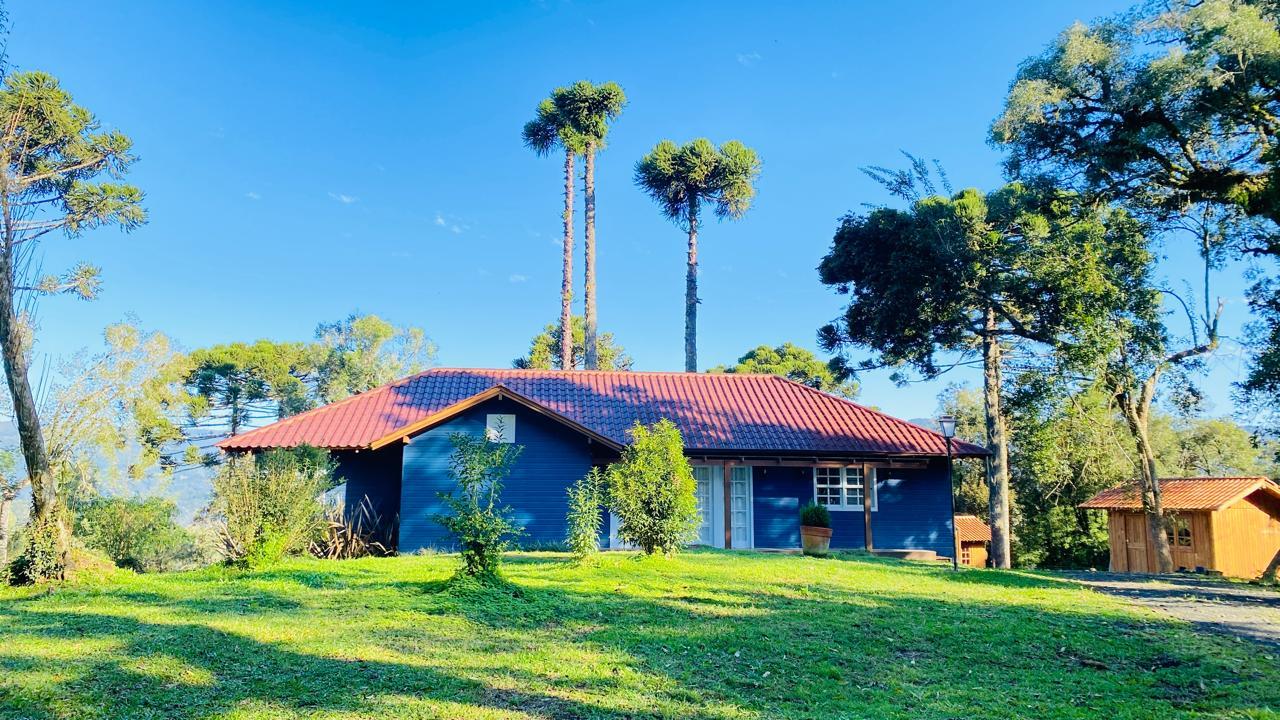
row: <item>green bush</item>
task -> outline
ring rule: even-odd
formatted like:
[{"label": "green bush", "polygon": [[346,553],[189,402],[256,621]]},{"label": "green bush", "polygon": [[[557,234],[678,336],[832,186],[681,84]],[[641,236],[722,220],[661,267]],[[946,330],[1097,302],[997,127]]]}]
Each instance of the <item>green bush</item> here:
[{"label": "green bush", "polygon": [[800,524],[804,526],[826,528],[831,528],[831,518],[829,510],[824,506],[811,502],[802,507],[800,511]]},{"label": "green bush", "polygon": [[439,494],[449,511],[435,518],[457,542],[463,563],[460,574],[467,577],[485,579],[497,577],[502,552],[508,548],[512,539],[523,532],[523,528],[514,522],[510,508],[502,505],[500,499],[504,478],[510,473],[511,467],[522,450],[521,446],[496,442],[455,432],[451,437],[454,448],[450,461],[451,472],[457,484],[453,492]]},{"label": "green bush", "polygon": [[589,473],[575,482],[568,490],[569,503],[567,543],[572,553],[580,560],[584,560],[599,553],[599,537],[602,521],[604,477],[598,468],[592,468]]},{"label": "green bush", "polygon": [[270,450],[255,457],[235,457],[224,464],[213,479],[214,499],[210,507],[220,524],[221,551],[229,562],[255,567],[274,564],[287,554],[304,551],[322,528],[323,512],[320,495],[333,485],[333,467],[326,457],[322,463],[291,450]]},{"label": "green bush", "polygon": [[684,453],[680,432],[672,422],[664,419],[649,427],[637,422],[630,430],[632,442],[623,452],[620,461],[612,466],[608,473],[608,506],[619,518],[618,535],[624,542],[638,546],[647,554],[661,552],[670,555],[694,540],[700,523],[696,500],[696,482]]},{"label": "green bush", "polygon": [[101,551],[118,566],[142,572],[161,572],[187,568],[196,564],[197,553],[193,536],[173,520],[178,510],[173,502],[158,497],[144,498],[95,497],[77,508],[74,533],[88,548]]},{"label": "green bush", "polygon": [[67,571],[67,558],[58,551],[58,534],[64,531],[65,526],[58,521],[66,516],[66,507],[61,507],[45,521],[33,519],[27,526],[23,534],[23,546],[19,554],[10,564],[6,571],[7,580],[13,584],[25,585],[43,581],[63,578]]}]

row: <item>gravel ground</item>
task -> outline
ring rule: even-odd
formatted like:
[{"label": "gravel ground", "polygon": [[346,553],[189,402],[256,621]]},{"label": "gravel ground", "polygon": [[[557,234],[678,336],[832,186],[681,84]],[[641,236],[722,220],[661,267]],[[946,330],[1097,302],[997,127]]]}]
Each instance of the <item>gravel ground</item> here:
[{"label": "gravel ground", "polygon": [[1106,573],[1068,573],[1067,577],[1106,593],[1122,597],[1140,605],[1147,606],[1192,623],[1205,630],[1255,641],[1280,652],[1280,591],[1264,587],[1195,576],[1159,576]]}]

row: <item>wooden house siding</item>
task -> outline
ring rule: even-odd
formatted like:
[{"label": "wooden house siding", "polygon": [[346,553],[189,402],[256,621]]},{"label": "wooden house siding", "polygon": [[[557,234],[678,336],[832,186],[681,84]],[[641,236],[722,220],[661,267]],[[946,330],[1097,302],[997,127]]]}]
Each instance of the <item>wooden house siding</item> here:
[{"label": "wooden house siding", "polygon": [[[1154,573],[1158,567],[1153,546],[1150,539],[1146,516],[1140,512],[1111,510],[1109,514],[1109,524],[1110,570],[1117,572]],[[1214,568],[1214,545],[1210,522],[1210,513],[1206,511],[1184,511],[1170,514],[1171,522],[1185,522],[1191,531],[1191,548],[1181,547],[1174,543],[1170,546],[1174,569]]]},{"label": "wooden house siding", "polygon": [[366,498],[379,523],[378,540],[388,547],[393,547],[395,540],[395,531],[400,510],[402,446],[398,444],[374,451],[335,451],[330,454],[336,463],[335,476],[344,482],[346,487],[344,502],[348,519],[352,518]]},{"label": "wooden house siding", "polygon": [[[1280,502],[1260,491],[1226,508],[1214,511],[1182,511],[1170,514],[1171,520],[1185,522],[1191,531],[1191,548],[1179,547],[1175,541],[1170,548],[1175,569],[1193,570],[1199,568],[1215,570],[1229,576],[1252,579],[1259,576],[1280,549]],[[1147,519],[1142,512],[1124,510],[1109,510],[1108,514],[1110,561],[1110,570],[1117,572],[1154,573],[1158,567],[1147,529]]]},{"label": "wooden house siding", "polygon": [[1261,575],[1280,548],[1280,502],[1269,496],[1257,492],[1230,507],[1213,513],[1212,523],[1214,544],[1218,551],[1218,564],[1215,568],[1228,575],[1249,578],[1255,578]]},{"label": "wooden house siding", "polygon": [[[932,550],[941,556],[950,557],[955,550],[946,477],[945,461],[934,461],[925,469],[878,469],[877,474],[878,504],[871,514],[873,547],[883,549],[905,549]],[[754,466],[753,474],[754,547],[788,549],[799,547],[799,507],[814,500],[813,469],[808,467]],[[865,518],[861,511],[831,511],[833,533],[831,544],[833,548],[859,549],[865,547]]]},{"label": "wooden house siding", "polygon": [[526,534],[517,541],[523,545],[564,543],[567,525],[567,487],[588,472],[592,464],[592,454],[587,438],[544,416],[509,400],[495,399],[471,409],[451,420],[416,435],[404,448],[401,503],[400,552],[411,552],[423,548],[453,549],[443,529],[435,518],[445,510],[438,493],[452,491],[455,483],[448,469],[452,451],[451,434],[461,432],[480,437],[485,431],[486,416],[491,413],[516,415],[514,443],[524,447],[505,483],[501,501],[513,509],[516,521],[524,526]]}]

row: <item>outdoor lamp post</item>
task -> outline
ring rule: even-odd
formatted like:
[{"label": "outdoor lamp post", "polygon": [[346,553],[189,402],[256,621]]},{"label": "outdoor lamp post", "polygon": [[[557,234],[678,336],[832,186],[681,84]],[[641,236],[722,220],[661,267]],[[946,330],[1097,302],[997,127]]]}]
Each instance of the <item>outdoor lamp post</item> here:
[{"label": "outdoor lamp post", "polygon": [[956,528],[955,513],[955,490],[953,485],[952,468],[952,440],[955,434],[956,424],[956,417],[949,415],[942,415],[936,419],[940,430],[945,440],[947,455],[947,481],[949,496],[951,504],[952,533],[953,539],[953,570],[958,570],[958,558],[960,553],[958,536]]}]

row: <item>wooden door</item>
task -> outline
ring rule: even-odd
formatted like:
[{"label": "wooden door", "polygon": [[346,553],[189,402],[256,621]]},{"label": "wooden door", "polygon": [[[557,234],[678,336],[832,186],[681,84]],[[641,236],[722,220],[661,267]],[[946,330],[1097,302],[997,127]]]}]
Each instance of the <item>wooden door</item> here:
[{"label": "wooden door", "polygon": [[1124,536],[1126,548],[1126,572],[1144,573],[1149,572],[1147,550],[1147,524],[1144,516],[1140,513],[1128,513],[1124,516],[1125,529]]}]

